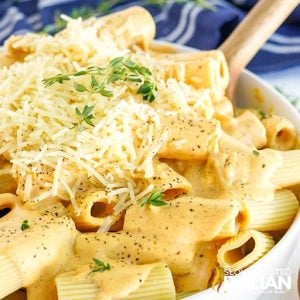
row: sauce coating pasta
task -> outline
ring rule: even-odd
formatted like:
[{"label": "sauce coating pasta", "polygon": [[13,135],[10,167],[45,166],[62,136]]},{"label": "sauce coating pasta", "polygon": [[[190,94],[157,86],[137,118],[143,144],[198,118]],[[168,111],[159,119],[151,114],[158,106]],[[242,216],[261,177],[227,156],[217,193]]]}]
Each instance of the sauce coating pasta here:
[{"label": "sauce coating pasta", "polygon": [[85,21],[69,19],[66,29],[54,36],[30,34],[8,38],[3,51],[0,74],[0,299],[7,296],[30,300],[113,299],[176,299],[176,295],[188,294],[206,289],[216,282],[214,269],[241,270],[256,262],[274,246],[273,231],[288,229],[300,205],[293,192],[300,183],[300,173],[297,164],[300,158],[295,127],[286,119],[249,109],[235,115],[231,102],[225,96],[229,75],[224,55],[219,50],[191,53],[161,52],[161,48],[152,46],[155,33],[155,24],[150,14],[140,7],[134,7],[99,19],[93,18]]}]

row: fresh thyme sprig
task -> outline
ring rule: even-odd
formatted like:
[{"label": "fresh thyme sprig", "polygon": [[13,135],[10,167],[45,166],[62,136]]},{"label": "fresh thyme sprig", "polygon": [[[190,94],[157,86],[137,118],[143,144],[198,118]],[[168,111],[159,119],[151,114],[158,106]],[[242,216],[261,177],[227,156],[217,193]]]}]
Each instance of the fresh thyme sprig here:
[{"label": "fresh thyme sprig", "polygon": [[93,258],[94,266],[93,264],[92,269],[90,273],[89,274],[97,272],[103,272],[107,270],[110,270],[112,266],[108,263],[106,263],[96,258]]},{"label": "fresh thyme sprig", "polygon": [[87,69],[72,73],[66,74],[58,74],[52,77],[41,80],[45,87],[49,87],[57,83],[63,84],[66,80],[67,81],[71,80],[72,77],[77,77],[87,75],[92,75],[90,76],[97,75],[104,75],[105,73],[105,68],[97,67],[93,66],[88,68]]},{"label": "fresh thyme sprig", "polygon": [[104,68],[98,67],[91,67],[74,73],[66,74],[59,74],[53,77],[47,78],[43,80],[44,87],[49,87],[57,83],[62,84],[66,81],[68,81],[75,77],[83,76],[87,75],[91,76],[91,80],[90,87],[86,87],[85,85],[75,82],[74,85],[75,90],[79,92],[99,93],[103,96],[108,97],[113,97],[113,92],[108,89],[106,85],[118,82],[116,81],[139,83],[137,93],[142,95],[143,100],[150,102],[155,100],[157,88],[156,85],[151,78],[152,72],[146,67],[133,62],[130,58],[120,57],[116,57],[109,62],[108,66]]},{"label": "fresh thyme sprig", "polygon": [[30,226],[28,222],[28,220],[24,220],[21,225],[21,229],[22,231],[26,230],[30,228]]},{"label": "fresh thyme sprig", "polygon": [[92,109],[93,110],[95,106],[92,105],[92,106],[85,105],[82,111],[81,112],[77,106],[75,109],[76,115],[80,117],[80,121],[77,123],[75,123],[73,128],[76,127],[81,131],[84,129],[83,123],[85,122],[87,124],[94,127],[95,126],[92,121],[92,120],[94,117],[92,113]]},{"label": "fresh thyme sprig", "polygon": [[169,204],[166,201],[162,200],[163,196],[164,196],[162,191],[155,191],[148,197],[143,198],[141,202],[141,207],[142,207],[147,204],[149,204],[155,206],[164,206]]}]

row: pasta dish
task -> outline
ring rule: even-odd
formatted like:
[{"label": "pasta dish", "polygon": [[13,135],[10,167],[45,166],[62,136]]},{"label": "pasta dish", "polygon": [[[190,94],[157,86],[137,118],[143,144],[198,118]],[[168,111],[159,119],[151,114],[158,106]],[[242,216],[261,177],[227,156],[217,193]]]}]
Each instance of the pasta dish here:
[{"label": "pasta dish", "polygon": [[63,16],[68,26],[54,36],[36,33],[9,37],[1,53],[0,70],[0,299],[14,293],[17,299],[81,300],[90,299],[178,299],[221,283],[223,270],[243,270],[257,261],[271,249],[291,224],[298,210],[297,187],[300,183],[300,151],[295,128],[288,120],[271,112],[234,108],[225,94],[229,81],[228,68],[223,54],[219,50],[187,53],[178,53],[174,49],[153,44],[155,25],[151,16],[144,8],[135,7],[100,18],[92,18],[84,21]]}]

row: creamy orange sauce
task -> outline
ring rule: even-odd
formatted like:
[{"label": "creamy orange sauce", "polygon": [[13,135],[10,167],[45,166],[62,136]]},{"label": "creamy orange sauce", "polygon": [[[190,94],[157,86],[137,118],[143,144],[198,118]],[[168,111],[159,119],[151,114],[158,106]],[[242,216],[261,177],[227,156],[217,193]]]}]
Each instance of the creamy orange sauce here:
[{"label": "creamy orange sauce", "polygon": [[247,145],[260,149],[266,146],[267,140],[266,134],[266,130],[264,126],[261,122],[259,118],[253,113],[249,111],[245,111],[236,118],[225,116],[221,116],[218,118],[222,124],[222,128],[225,132],[239,141]]},{"label": "creamy orange sauce", "polygon": [[283,161],[281,154],[273,149],[266,149],[258,151],[254,148],[252,149],[241,144],[230,138],[227,137],[220,142],[220,147],[219,151],[212,152],[208,158],[211,163],[223,188],[224,196],[229,195],[234,196],[238,199],[243,200],[249,200],[253,199],[260,200],[273,200],[275,187],[271,183],[271,178],[277,169],[282,165]]},{"label": "creamy orange sauce", "polygon": [[194,159],[198,159],[202,160],[207,158],[209,150],[213,148],[220,135],[220,125],[218,121],[199,118],[190,119],[180,115],[172,116],[164,116],[162,121],[164,129],[168,131],[168,137],[166,141],[162,146],[158,152],[158,156],[164,158],[188,160]]},{"label": "creamy orange sauce", "polygon": [[131,293],[139,288],[145,281],[153,268],[157,266],[157,264],[138,265],[130,264],[130,263],[118,260],[112,260],[105,258],[102,260],[110,264],[110,269],[103,272],[97,272],[91,273],[92,266],[89,264],[82,265],[74,271],[65,274],[62,276],[72,276],[73,282],[90,282],[94,283],[98,290],[96,300],[102,300],[119,299],[127,296]]},{"label": "creamy orange sauce", "polygon": [[[11,210],[8,214],[1,218],[0,229],[0,255],[4,255],[14,262],[20,273],[23,286],[29,286],[39,279],[41,275],[49,274],[52,275],[60,268],[64,261],[66,254],[72,246],[74,238],[77,233],[73,222],[69,217],[65,216],[58,217],[53,213],[47,210],[42,213],[37,211],[32,211],[27,209],[18,203],[18,198],[11,194],[2,194],[0,201],[3,203],[7,203]],[[21,227],[25,219],[30,228],[22,230]]]},{"label": "creamy orange sauce", "polygon": [[[93,257],[99,258],[103,257],[115,267],[110,270],[99,274],[93,274],[92,280],[99,288],[99,295],[96,299],[106,299],[122,297],[135,290],[147,278],[152,267],[147,264],[165,260],[175,275],[189,274],[193,268],[196,246],[199,241],[212,239],[222,228],[227,221],[237,215],[239,207],[235,201],[223,200],[223,205],[214,200],[187,197],[174,200],[160,210],[156,207],[150,206],[143,207],[139,205],[133,206],[127,211],[127,220],[122,231],[117,233],[94,233],[78,235],[71,220],[67,217],[54,217],[50,211],[40,214],[35,211],[31,211],[18,204],[1,222],[7,226],[1,227],[1,253],[9,253],[11,259],[15,261],[19,268],[23,279],[23,285],[28,287],[28,296],[37,299],[41,297],[47,300],[55,300],[55,291],[54,276],[58,273],[77,270],[79,281],[90,272]],[[29,228],[22,231],[20,227],[24,219],[28,220]],[[13,229],[15,233],[5,241],[7,228]],[[138,225],[132,221],[139,219]],[[214,225],[210,226],[207,220],[211,221]],[[75,238],[75,248],[71,247]],[[45,290],[49,291],[48,295],[44,296]],[[11,196],[16,201],[16,196]],[[33,257],[27,255],[32,253]]]},{"label": "creamy orange sauce", "polygon": [[[151,48],[158,53],[153,58],[149,52],[143,53],[151,45],[155,32],[154,21],[149,13],[141,8],[135,8],[97,20],[93,18],[83,22],[77,20],[46,43],[40,40],[40,36],[33,34],[27,38],[13,37],[6,45],[6,49],[19,64],[5,70],[2,75],[6,87],[22,88],[11,95],[8,88],[4,89],[3,98],[12,109],[3,108],[4,123],[0,139],[0,146],[9,147],[2,156],[11,161],[11,169],[18,184],[2,176],[2,180],[11,181],[12,187],[0,185],[0,191],[13,191],[25,202],[26,208],[14,195],[0,195],[0,210],[7,204],[11,211],[0,220],[0,257],[8,257],[18,272],[30,299],[57,300],[55,278],[72,276],[75,283],[86,282],[96,286],[96,300],[109,300],[123,298],[138,290],[158,264],[168,267],[172,272],[178,291],[199,291],[208,287],[213,268],[217,265],[217,250],[227,237],[236,236],[247,216],[244,207],[245,200],[273,200],[275,187],[271,182],[272,175],[283,164],[281,154],[269,149],[256,151],[268,145],[266,128],[253,112],[245,112],[234,119],[232,103],[223,95],[230,79],[224,56],[219,50],[208,53],[172,55],[173,49],[163,47]],[[84,67],[103,66],[115,55],[134,58],[139,62],[148,62],[154,78],[151,82],[155,103],[145,98],[129,77],[116,84],[105,78],[114,70],[110,62],[98,84],[109,89],[116,96],[106,97],[95,92],[72,90],[72,82],[43,89],[41,79],[52,76],[55,69],[67,72],[77,84],[78,73],[70,74]],[[94,123],[77,133],[78,110],[85,104],[94,109],[90,116]],[[155,189],[163,192],[167,205],[159,207],[149,204],[142,206],[139,202]],[[119,232],[103,232],[108,226],[95,233],[81,233],[76,230],[74,221],[80,231],[95,231],[108,220],[107,215],[120,222],[113,229]],[[60,203],[64,213],[57,213],[56,208],[46,209],[43,205],[56,198],[64,204],[69,201],[68,212]],[[93,272],[94,265],[93,258],[101,260],[112,267],[102,271]],[[264,103],[264,94],[256,87],[252,93],[259,104]],[[80,82],[94,86],[99,72],[90,84],[89,77],[78,78]],[[178,172],[162,161],[177,160]],[[58,104],[59,109],[48,112],[50,100]],[[8,65],[12,63],[7,55],[2,55],[4,59],[0,64]],[[138,78],[144,86],[152,74]],[[24,107],[35,113],[27,119]],[[120,115],[113,113],[120,103],[122,110]],[[23,72],[32,80],[24,82]],[[137,72],[141,74],[147,70],[146,65]],[[116,204],[120,204],[121,213],[115,211]],[[43,133],[36,137],[35,127]],[[90,32],[83,29],[95,24]],[[105,48],[97,44],[102,38]],[[48,132],[41,130],[48,123]],[[77,36],[85,42],[80,45]],[[12,117],[19,114],[18,122]],[[26,55],[25,64],[20,62]],[[118,153],[111,155],[116,148]],[[106,148],[109,139],[111,144]]]},{"label": "creamy orange sauce", "polygon": [[[132,206],[127,210],[123,230],[128,231],[150,233],[155,230],[157,236],[162,235],[167,235],[173,240],[180,238],[193,242],[208,241],[214,239],[221,230],[225,223],[237,216],[239,209],[239,205],[237,201],[231,200],[225,200],[205,199],[197,197],[190,197],[186,196],[170,201],[167,206],[159,207],[151,206],[142,207],[139,205]],[[164,244],[163,239],[159,243]]]},{"label": "creamy orange sauce", "polygon": [[151,263],[162,260],[166,261],[173,274],[185,274],[189,273],[192,267],[196,247],[198,242],[211,240],[217,236],[227,222],[237,216],[239,209],[239,205],[237,201],[231,200],[218,200],[187,197],[183,197],[176,200],[171,201],[168,206],[159,208],[152,206],[142,207],[138,205],[130,207],[127,211],[123,230],[116,233],[91,233],[82,235],[77,238],[75,244],[75,253],[84,257],[103,256],[107,256],[112,259],[120,259],[139,264]]},{"label": "creamy orange sauce", "polygon": [[75,246],[75,251],[84,261],[84,257],[90,258],[99,256],[100,257],[106,256],[112,259],[119,259],[128,261],[135,264],[145,264],[152,263],[163,260],[167,263],[173,274],[186,274],[191,270],[196,244],[190,242],[185,238],[178,235],[175,240],[171,237],[167,235],[158,235],[155,233],[151,233],[137,232],[133,233],[126,231],[122,231],[117,233],[89,233],[81,235],[76,239]]},{"label": "creamy orange sauce", "polygon": [[216,259],[217,251],[219,247],[218,242],[210,242],[208,243],[200,243],[197,248],[193,262],[193,266],[188,274],[183,275],[174,277],[175,285],[176,283],[177,292],[190,291],[196,291],[205,289],[208,285],[209,280],[216,265]]},{"label": "creamy orange sauce", "polygon": [[192,184],[192,195],[194,196],[213,199],[218,198],[222,191],[222,186],[218,179],[216,174],[213,169],[210,163],[198,161],[192,160],[194,161],[187,161],[185,169],[183,173],[184,177]]}]

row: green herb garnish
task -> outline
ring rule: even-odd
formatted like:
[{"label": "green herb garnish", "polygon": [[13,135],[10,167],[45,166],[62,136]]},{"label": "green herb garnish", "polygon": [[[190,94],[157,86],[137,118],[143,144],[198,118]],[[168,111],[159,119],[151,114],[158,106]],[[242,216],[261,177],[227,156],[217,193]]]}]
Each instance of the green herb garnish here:
[{"label": "green herb garnish", "polygon": [[138,94],[142,94],[143,96],[143,100],[150,102],[153,102],[155,99],[155,91],[157,90],[155,84],[151,82],[147,81],[145,81],[139,88],[137,92]]},{"label": "green herb garnish", "polygon": [[22,223],[21,228],[22,231],[29,229],[30,227],[28,223],[28,220],[24,220]]},{"label": "green herb garnish", "polygon": [[79,131],[82,131],[84,128],[83,124],[84,122],[89,125],[94,127],[95,126],[92,121],[92,120],[94,117],[92,113],[92,109],[93,110],[95,106],[92,105],[92,106],[85,105],[82,111],[81,111],[76,107],[75,109],[76,115],[80,117],[80,122],[79,122],[75,124],[74,123],[74,127],[78,127]]},{"label": "green herb garnish", "polygon": [[137,93],[142,95],[143,100],[150,102],[154,101],[157,89],[156,85],[151,79],[152,72],[146,67],[133,62],[130,58],[120,57],[116,57],[109,62],[108,66],[104,68],[98,67],[91,67],[74,73],[66,74],[60,74],[43,80],[45,87],[49,87],[57,83],[62,84],[66,81],[68,81],[75,77],[84,76],[89,75],[91,79],[90,86],[88,87],[80,83],[74,82],[74,89],[79,92],[100,93],[103,97],[113,97],[113,92],[108,89],[106,85],[118,82],[116,81],[138,83]]},{"label": "green herb garnish", "polygon": [[260,120],[272,117],[272,113],[266,113],[263,111],[258,111]]},{"label": "green herb garnish", "polygon": [[252,151],[253,155],[258,156],[261,154],[256,150],[254,150]]},{"label": "green herb garnish", "polygon": [[45,79],[42,80],[42,81],[45,86],[45,87],[49,87],[55,84],[56,83],[62,84],[66,81],[72,80],[70,79],[73,77],[77,77],[87,75],[104,75],[105,73],[105,68],[95,67],[89,67],[87,69],[72,73],[66,74],[58,74],[52,77]]},{"label": "green herb garnish", "polygon": [[110,270],[111,269],[111,265],[108,263],[106,263],[96,258],[93,258],[94,264],[92,267],[92,269],[90,273],[89,274],[97,272],[103,272],[107,270]]},{"label": "green herb garnish", "polygon": [[162,191],[155,191],[148,197],[143,198],[141,202],[141,207],[142,207],[147,204],[150,204],[154,206],[163,206],[168,205],[168,203],[162,199],[164,195],[163,195]]},{"label": "green herb garnish", "polygon": [[55,77],[47,78],[49,79],[44,79],[42,82],[44,83],[45,87],[47,87],[51,86],[56,83],[58,83],[62,84],[66,81],[69,81],[70,79],[70,75],[57,74]]},{"label": "green herb garnish", "polygon": [[268,116],[267,115],[265,112],[261,111],[259,111],[259,113],[260,119],[264,119]]}]

